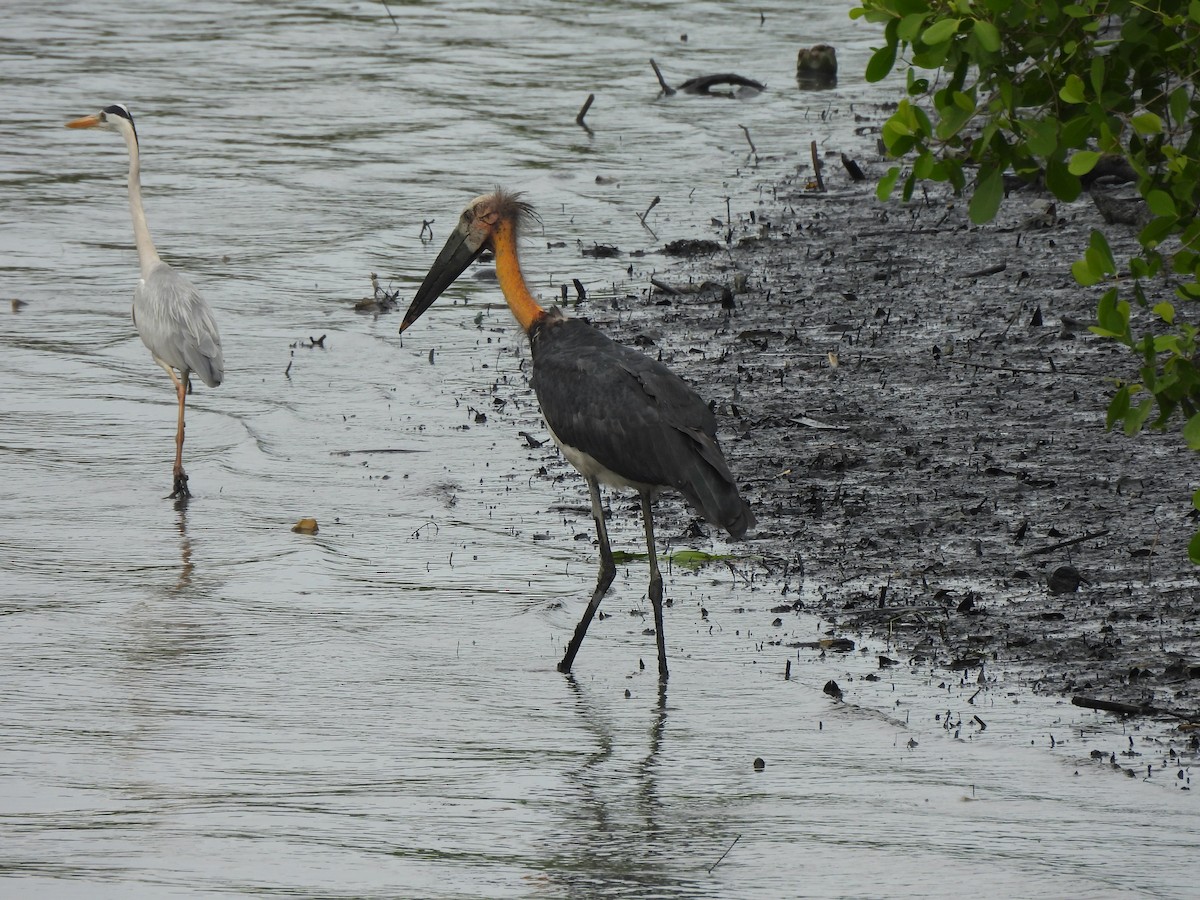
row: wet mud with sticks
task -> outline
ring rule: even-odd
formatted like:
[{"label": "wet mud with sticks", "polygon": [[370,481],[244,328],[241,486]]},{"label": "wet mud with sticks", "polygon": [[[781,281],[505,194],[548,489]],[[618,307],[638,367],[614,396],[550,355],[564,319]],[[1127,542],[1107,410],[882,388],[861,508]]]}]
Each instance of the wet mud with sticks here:
[{"label": "wet mud with sticks", "polygon": [[[995,688],[1027,689],[1128,716],[1196,751],[1193,724],[1200,718],[1200,589],[1185,547],[1197,524],[1190,502],[1196,460],[1176,434],[1149,431],[1133,438],[1104,430],[1113,377],[1137,378],[1131,354],[1087,332],[1101,288],[1080,288],[1069,269],[1103,219],[1088,195],[1064,206],[1033,187],[1011,192],[994,223],[972,226],[964,202],[933,185],[909,202],[875,200],[873,183],[889,163],[876,155],[865,127],[863,146],[826,152],[822,190],[808,165],[764,196],[760,205],[711,222],[712,236],[663,248],[664,258],[633,261],[628,282],[574,310],[619,339],[656,355],[701,388],[719,415],[723,444],[760,522],[740,564],[779,582],[781,599],[756,629],[787,625],[779,610],[816,612],[827,624],[827,638],[885,637],[905,665],[930,667]],[[699,527],[679,501],[659,501],[667,535]],[[1135,230],[1110,225],[1106,232],[1118,259],[1135,251]]]}]

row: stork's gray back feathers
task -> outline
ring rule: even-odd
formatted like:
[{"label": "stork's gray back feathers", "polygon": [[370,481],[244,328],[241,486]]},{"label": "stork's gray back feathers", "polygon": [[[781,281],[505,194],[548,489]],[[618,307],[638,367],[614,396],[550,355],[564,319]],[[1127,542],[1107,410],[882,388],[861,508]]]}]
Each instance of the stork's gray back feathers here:
[{"label": "stork's gray back feathers", "polygon": [[704,519],[727,530],[736,539],[754,525],[754,517],[740,494],[717,441],[715,416],[689,385],[667,367],[637,351],[617,343],[582,320],[569,319],[554,310],[530,330],[533,363],[533,385],[548,425],[558,441],[586,453],[607,469],[630,482],[677,489]]}]

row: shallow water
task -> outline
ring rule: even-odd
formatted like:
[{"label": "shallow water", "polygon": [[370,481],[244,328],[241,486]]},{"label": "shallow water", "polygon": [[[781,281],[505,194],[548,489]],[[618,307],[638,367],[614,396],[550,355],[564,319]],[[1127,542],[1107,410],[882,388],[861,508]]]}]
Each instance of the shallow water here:
[{"label": "shallow water", "polygon": [[[819,637],[820,623],[800,617],[770,628],[779,591],[720,565],[668,573],[671,682],[665,698],[656,687],[642,563],[625,564],[568,680],[553,671],[595,576],[586,491],[547,445],[529,449],[518,430],[546,438],[526,383],[527,353],[493,287],[463,281],[400,342],[397,317],[353,313],[374,271],[407,301],[466,199],[498,183],[525,190],[540,208],[545,231],[528,239],[526,270],[546,298],[577,276],[601,302],[670,263],[654,251],[673,238],[721,236],[709,219],[746,215],[776,179],[808,161],[808,141],[836,151],[852,127],[851,107],[880,97],[859,79],[873,36],[845,19],[846,4],[594,3],[394,4],[398,33],[381,5],[209,3],[8,4],[0,51],[8,114],[0,120],[0,265],[5,293],[0,345],[0,893],[15,896],[772,896],[1187,895],[1200,823],[1183,779],[1142,746],[1152,777],[1132,781],[1082,762],[1090,749],[1125,750],[1125,737],[1094,728],[1105,720],[1041,700],[992,696],[966,707],[975,688],[904,670],[868,683],[875,652],[824,660],[770,642]],[[218,313],[228,380],[191,397],[186,461],[196,499],[184,510],[169,503],[173,393],[132,330],[127,313],[136,271],[125,196],[125,149],[113,134],[64,130],[65,120],[125,100],[139,122],[148,220],[162,255],[193,278]],[[766,81],[769,91],[749,101],[657,96],[650,56],[673,81],[728,70]],[[835,92],[799,92],[792,77],[796,48],[824,40],[838,45],[844,77]],[[613,543],[636,551],[642,530],[628,500],[614,501]],[[945,730],[941,707],[978,712],[990,727]],[[652,255],[596,260],[579,252],[597,241]],[[835,706],[819,689],[836,677],[852,702]],[[664,536],[711,553],[754,550]],[[313,537],[289,531],[303,514],[321,521]],[[589,92],[591,136],[573,121]]]}]

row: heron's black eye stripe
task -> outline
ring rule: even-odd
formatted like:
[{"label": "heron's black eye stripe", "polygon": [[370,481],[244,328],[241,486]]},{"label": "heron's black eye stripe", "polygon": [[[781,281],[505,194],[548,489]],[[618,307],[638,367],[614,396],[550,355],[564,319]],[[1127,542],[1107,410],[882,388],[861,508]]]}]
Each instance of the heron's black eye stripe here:
[{"label": "heron's black eye stripe", "polygon": [[113,105],[105,108],[102,112],[101,116],[104,117],[104,114],[114,114],[127,119],[131,119],[127,111],[123,108],[117,105]]}]

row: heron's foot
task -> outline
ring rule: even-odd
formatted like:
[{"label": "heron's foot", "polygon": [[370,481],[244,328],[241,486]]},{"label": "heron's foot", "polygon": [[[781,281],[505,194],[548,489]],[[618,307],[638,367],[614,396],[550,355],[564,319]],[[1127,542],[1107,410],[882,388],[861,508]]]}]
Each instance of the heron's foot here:
[{"label": "heron's foot", "polygon": [[188,477],[181,467],[174,474],[173,490],[168,499],[182,500],[190,498],[192,496],[188,488]]}]

